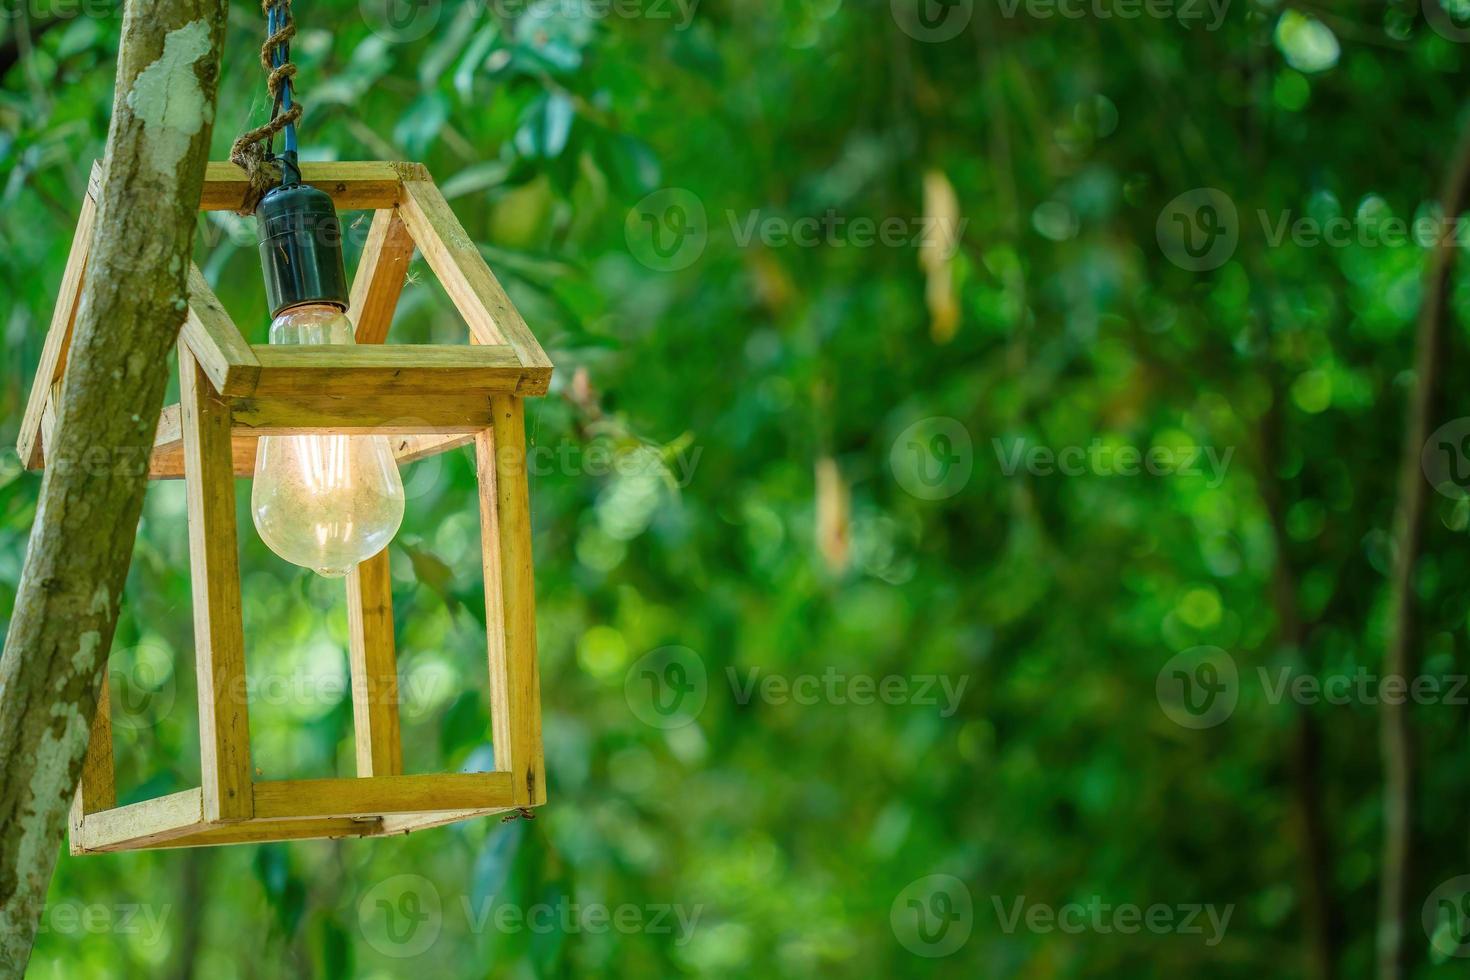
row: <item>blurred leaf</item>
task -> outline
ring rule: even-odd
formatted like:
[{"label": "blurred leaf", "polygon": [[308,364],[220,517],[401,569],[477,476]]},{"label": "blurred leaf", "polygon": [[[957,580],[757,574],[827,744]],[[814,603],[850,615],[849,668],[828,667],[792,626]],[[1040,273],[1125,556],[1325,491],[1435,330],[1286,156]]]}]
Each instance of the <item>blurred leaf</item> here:
[{"label": "blurred leaf", "polygon": [[515,147],[522,156],[532,158],[554,158],[559,156],[566,147],[574,116],[574,111],[570,100],[560,93],[547,93],[537,97],[524,113],[515,137]]}]

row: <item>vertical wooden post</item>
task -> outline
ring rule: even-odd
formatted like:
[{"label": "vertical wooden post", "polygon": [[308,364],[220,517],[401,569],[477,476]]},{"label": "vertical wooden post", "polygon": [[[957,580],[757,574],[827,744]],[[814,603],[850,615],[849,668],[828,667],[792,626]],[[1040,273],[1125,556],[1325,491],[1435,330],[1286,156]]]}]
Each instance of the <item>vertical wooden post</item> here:
[{"label": "vertical wooden post", "polygon": [[482,542],[482,560],[486,608],[490,709],[495,770],[501,772],[514,772],[511,752],[510,692],[507,668],[507,652],[504,633],[504,604],[501,580],[501,534],[498,516],[494,429],[477,432],[475,442]]},{"label": "vertical wooden post", "polygon": [[[402,754],[389,555],[386,549],[349,573],[347,594],[357,776],[362,777],[401,775]],[[395,208],[375,211],[354,281],[350,308],[357,344],[381,344],[386,338],[415,246]]]},{"label": "vertical wooden post", "polygon": [[70,813],[69,851],[75,855],[83,853],[83,834],[82,819],[84,815],[111,809],[116,805],[113,743],[110,716],[110,694],[108,678],[105,673],[99,693],[97,709],[79,781]]},{"label": "vertical wooden post", "polygon": [[206,821],[247,819],[254,814],[238,551],[230,406],[217,393],[187,347],[179,345],[180,384],[198,684],[203,815]]},{"label": "vertical wooden post", "polygon": [[357,773],[359,777],[393,776],[403,773],[389,557],[386,549],[350,572],[347,580],[350,654]]},{"label": "vertical wooden post", "polygon": [[[487,550],[486,592],[488,604],[494,591],[499,593],[499,613],[487,616],[491,637],[492,711],[505,718],[510,744],[510,765],[516,804],[535,805],[546,802],[541,729],[534,586],[523,399],[510,395],[492,395],[494,423],[492,437],[476,439],[483,474],[487,449],[493,466],[493,488],[481,488],[485,508],[493,492],[494,519],[484,521],[486,532],[497,536],[495,552]],[[492,590],[490,563],[498,564],[498,589]],[[503,632],[504,644],[498,665],[495,634]],[[496,725],[497,765],[500,761],[501,728]]]}]

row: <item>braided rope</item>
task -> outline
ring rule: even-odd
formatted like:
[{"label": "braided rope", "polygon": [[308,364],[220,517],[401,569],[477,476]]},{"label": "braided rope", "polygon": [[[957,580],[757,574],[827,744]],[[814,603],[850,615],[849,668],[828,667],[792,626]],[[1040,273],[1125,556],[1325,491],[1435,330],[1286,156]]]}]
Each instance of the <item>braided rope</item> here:
[{"label": "braided rope", "polygon": [[288,44],[297,32],[291,12],[291,0],[262,0],[262,10],[269,16],[273,8],[282,8],[282,26],[268,37],[261,47],[260,60],[267,77],[267,88],[272,98],[272,115],[268,122],[239,136],[230,150],[230,160],[246,171],[248,186],[244,202],[239,214],[252,215],[261,198],[278,183],[281,177],[278,166],[273,163],[273,143],[275,135],[300,119],[303,109],[298,100],[287,111],[281,112],[283,84],[297,74],[297,66],[288,59],[277,68],[272,64],[276,46]]}]

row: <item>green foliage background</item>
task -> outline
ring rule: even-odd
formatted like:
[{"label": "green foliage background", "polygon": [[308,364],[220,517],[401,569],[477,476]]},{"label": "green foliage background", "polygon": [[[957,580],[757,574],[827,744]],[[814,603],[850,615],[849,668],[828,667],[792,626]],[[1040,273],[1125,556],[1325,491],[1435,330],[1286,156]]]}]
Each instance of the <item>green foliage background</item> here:
[{"label": "green foliage background", "polygon": [[[1343,976],[1371,974],[1382,828],[1377,706],[1273,702],[1256,671],[1349,676],[1381,664],[1397,460],[1425,248],[1273,243],[1258,215],[1373,220],[1428,215],[1465,113],[1466,47],[1431,29],[1414,5],[1234,1],[1219,19],[1065,17],[979,0],[958,37],[917,41],[908,0],[647,0],[626,6],[438,0],[400,11],[424,36],[395,42],[369,0],[297,4],[307,158],[424,160],[559,366],[552,395],[528,406],[530,439],[554,458],[532,481],[549,802],[533,823],[484,820],[400,838],[61,859],[31,971],[37,977],[741,976],[1236,977],[1309,975],[1319,870]],[[0,120],[0,247],[4,247],[0,435],[13,444],[92,159],[100,155],[112,97],[117,14],[47,4],[5,22]],[[483,764],[489,745],[473,460],[464,450],[410,468],[411,515],[392,550],[408,768],[441,772]],[[272,557],[251,530],[240,485],[254,761],[266,779],[353,773],[342,589]],[[119,784],[125,802],[188,787],[199,778],[182,487],[151,488],[113,657]],[[1415,709],[1422,770],[1418,895],[1467,870],[1464,706]],[[1468,506],[1435,494],[1417,584],[1425,674],[1465,672]],[[1005,930],[994,908],[1026,902],[1234,906],[1226,937]],[[1224,478],[1006,473],[1002,457],[1017,446],[1090,446],[1206,446],[1233,453]],[[754,670],[780,677],[940,675],[967,686],[957,708],[738,697]],[[1217,645],[1240,666],[1240,704],[1226,724],[1198,732],[1171,723],[1154,695],[1159,670],[1179,650]],[[1219,188],[1239,209],[1240,247],[1218,270],[1185,271],[1160,251],[1155,224],[1170,199],[1198,187]],[[917,957],[889,925],[900,892],[931,873],[961,878],[973,900],[973,930],[951,956]],[[641,657],[670,645],[689,648],[708,677],[708,701],[691,725],[666,730],[639,720],[624,685]],[[678,906],[698,919],[691,932],[476,927],[489,898],[514,905]],[[247,222],[201,217],[199,261],[253,341],[264,342],[265,309]],[[957,419],[973,441],[973,473],[953,497],[922,500],[900,484],[906,427],[934,416]],[[264,27],[254,5],[234,5],[214,137],[215,159],[268,110],[256,58]],[[40,484],[10,453],[0,460],[0,628],[9,619]],[[438,939],[412,958],[384,937],[375,901],[400,874],[421,875],[443,902]],[[687,268],[649,259],[640,201],[678,187],[706,213],[708,237]],[[902,243],[861,246],[844,233],[812,247],[742,234],[751,217],[779,222],[826,215],[909,222]],[[396,340],[460,341],[464,326],[419,261],[394,327]],[[942,211],[946,183],[965,225],[952,261],[926,260],[913,232]],[[1458,975],[1417,931],[1411,932],[1416,976]],[[1452,348],[1462,354],[1470,284],[1458,282]],[[1466,410],[1452,364],[1442,424]],[[595,462],[616,451],[644,465],[607,473]]]}]

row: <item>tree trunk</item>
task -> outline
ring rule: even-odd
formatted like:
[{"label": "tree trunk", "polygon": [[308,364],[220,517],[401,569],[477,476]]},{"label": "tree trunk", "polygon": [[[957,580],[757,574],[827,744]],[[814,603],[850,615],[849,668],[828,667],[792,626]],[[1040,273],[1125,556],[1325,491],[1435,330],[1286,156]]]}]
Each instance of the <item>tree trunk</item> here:
[{"label": "tree trunk", "polygon": [[166,361],[185,316],[187,274],[212,125],[227,0],[128,0],[120,40],[117,85],[94,236],[52,445],[46,445],[46,472],[0,672],[0,977],[18,977],[25,971],[84,755],[136,534],[147,477],[138,452],[152,445],[167,381]]},{"label": "tree trunk", "polygon": [[[1411,682],[1418,670],[1414,576],[1421,548],[1423,515],[1429,486],[1420,470],[1421,453],[1437,403],[1451,276],[1458,249],[1456,234],[1445,233],[1432,250],[1417,327],[1415,377],[1408,408],[1400,467],[1395,533],[1395,558],[1391,582],[1390,635],[1383,673],[1385,678],[1399,677]],[[1408,699],[1384,700],[1380,706],[1380,748],[1384,772],[1384,833],[1378,928],[1378,976],[1383,980],[1401,980],[1408,972],[1409,938],[1415,929],[1417,906],[1412,897],[1415,852],[1414,803],[1416,760]],[[1442,188],[1441,205],[1450,230],[1465,203],[1470,177],[1470,126],[1462,132]]]}]

